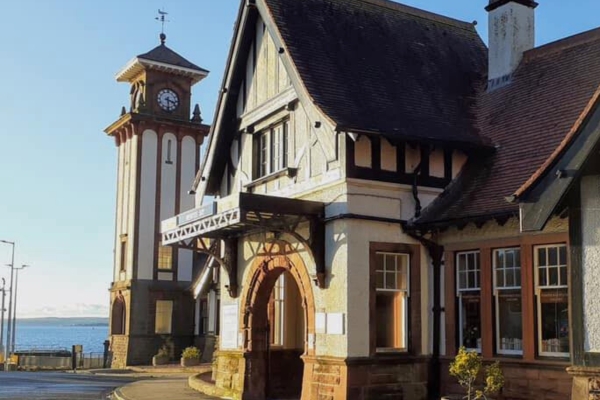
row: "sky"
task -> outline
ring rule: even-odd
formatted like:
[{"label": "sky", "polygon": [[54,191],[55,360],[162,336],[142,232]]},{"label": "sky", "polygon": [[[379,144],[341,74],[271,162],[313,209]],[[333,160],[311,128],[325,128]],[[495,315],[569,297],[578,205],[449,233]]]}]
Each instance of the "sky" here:
[{"label": "sky", "polygon": [[[63,316],[107,316],[112,274],[116,192],[116,148],[113,140],[102,131],[118,118],[121,107],[128,104],[129,86],[115,81],[114,76],[130,59],[155,47],[159,42],[160,25],[155,19],[159,7],[168,10],[167,45],[194,63],[210,71],[210,75],[193,89],[192,104],[200,103],[205,123],[211,122],[228,52],[240,0],[15,0],[2,2],[2,47],[0,61],[0,240],[15,241],[15,265],[32,265],[19,273],[17,309],[17,317]],[[557,0],[539,0],[540,4],[536,11],[536,45],[542,44],[599,26],[600,4],[597,0],[579,0],[570,4]],[[468,21],[478,21],[477,29],[485,41],[487,37],[486,0],[404,0],[405,4]],[[12,246],[0,243],[0,276],[9,281]]]}]

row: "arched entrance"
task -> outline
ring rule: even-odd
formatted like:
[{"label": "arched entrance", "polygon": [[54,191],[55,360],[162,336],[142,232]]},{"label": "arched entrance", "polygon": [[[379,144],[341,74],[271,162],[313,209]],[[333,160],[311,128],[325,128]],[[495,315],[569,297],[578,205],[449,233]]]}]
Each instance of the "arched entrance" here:
[{"label": "arched entrance", "polygon": [[126,307],[124,298],[120,291],[114,300],[112,305],[111,324],[111,335],[121,335],[125,334],[126,312]]},{"label": "arched entrance", "polygon": [[315,308],[311,281],[302,259],[295,250],[286,242],[279,241],[265,245],[265,253],[259,255],[253,264],[245,284],[241,304],[243,308],[241,325],[245,338],[244,347],[246,362],[243,399],[290,398],[300,398],[303,384],[302,380],[304,365],[300,355],[314,355],[314,345],[308,342],[314,340],[314,324]]}]

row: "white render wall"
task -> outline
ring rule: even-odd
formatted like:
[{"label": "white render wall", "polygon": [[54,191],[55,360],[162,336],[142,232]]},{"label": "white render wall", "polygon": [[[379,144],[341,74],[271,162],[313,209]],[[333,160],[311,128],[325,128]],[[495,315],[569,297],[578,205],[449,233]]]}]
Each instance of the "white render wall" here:
[{"label": "white render wall", "polygon": [[[181,141],[181,157],[180,196],[179,213],[181,213],[194,208],[194,196],[187,194],[195,178],[196,161],[196,142],[191,136],[185,136]],[[192,281],[193,254],[191,250],[179,249],[178,260],[178,274],[177,279],[180,281]]]},{"label": "white render wall", "polygon": [[600,176],[584,176],[581,181],[581,200],[582,242],[583,254],[582,267],[584,322],[584,352],[600,352],[600,303],[597,298],[597,293],[600,286]]},{"label": "white render wall", "polygon": [[138,279],[153,279],[154,260],[155,228],[156,188],[157,168],[156,168],[158,145],[157,133],[152,130],[145,130],[142,135],[142,153],[140,182],[139,223],[138,260]]}]

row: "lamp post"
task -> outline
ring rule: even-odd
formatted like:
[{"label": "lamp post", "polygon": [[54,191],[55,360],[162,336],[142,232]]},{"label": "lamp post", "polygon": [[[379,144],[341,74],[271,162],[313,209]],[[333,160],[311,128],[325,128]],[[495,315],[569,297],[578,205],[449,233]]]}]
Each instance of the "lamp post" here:
[{"label": "lamp post", "polygon": [[16,329],[16,320],[17,304],[18,284],[18,280],[19,270],[21,270],[25,268],[30,267],[30,265],[23,265],[19,268],[13,268],[17,271],[15,277],[14,303],[13,317],[12,328],[12,336],[11,349],[14,354],[15,349]]},{"label": "lamp post", "polygon": [[2,283],[2,287],[0,290],[2,294],[2,298],[0,306],[0,352],[2,352],[3,354],[4,346],[3,336],[4,334],[4,328],[5,296],[5,279],[1,277]]},{"label": "lamp post", "polygon": [[8,360],[8,356],[10,352],[11,334],[12,307],[12,290],[14,270],[14,264],[15,242],[4,240],[0,240],[1,243],[9,244],[12,246],[11,267],[10,283],[9,290],[9,298],[8,321],[7,337],[6,346],[4,349],[5,362],[8,366],[9,361]]}]

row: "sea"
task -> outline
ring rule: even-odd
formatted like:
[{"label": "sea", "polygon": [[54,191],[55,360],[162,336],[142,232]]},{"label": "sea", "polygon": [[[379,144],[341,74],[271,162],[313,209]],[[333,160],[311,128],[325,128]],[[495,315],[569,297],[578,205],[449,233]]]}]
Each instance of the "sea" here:
[{"label": "sea", "polygon": [[[17,351],[22,350],[54,350],[65,349],[70,351],[73,345],[83,345],[83,353],[102,353],[104,350],[104,341],[108,339],[108,319],[102,318],[37,318],[35,319],[25,319],[17,320],[15,339],[15,347]],[[7,338],[6,334],[7,322],[5,321],[4,343]]]}]

